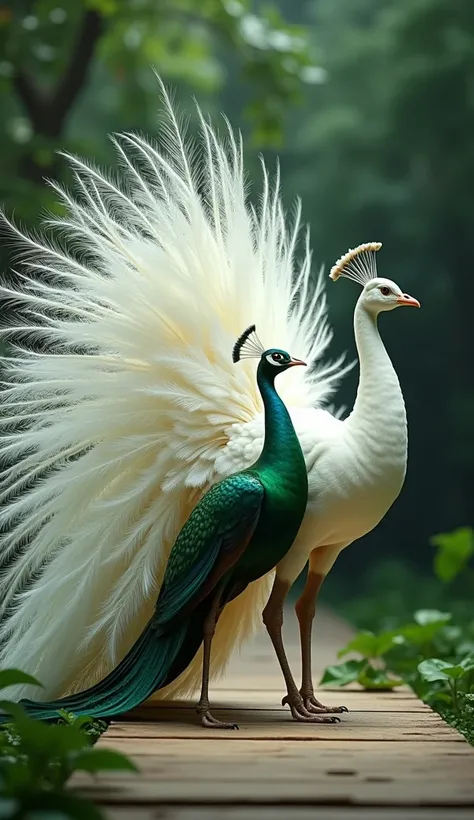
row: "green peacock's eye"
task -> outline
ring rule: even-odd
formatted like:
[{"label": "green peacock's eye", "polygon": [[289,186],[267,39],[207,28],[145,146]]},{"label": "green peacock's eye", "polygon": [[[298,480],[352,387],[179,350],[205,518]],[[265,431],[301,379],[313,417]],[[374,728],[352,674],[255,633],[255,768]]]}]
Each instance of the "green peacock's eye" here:
[{"label": "green peacock's eye", "polygon": [[283,355],[277,352],[276,352],[272,354],[272,356],[273,360],[279,362],[283,360]]}]

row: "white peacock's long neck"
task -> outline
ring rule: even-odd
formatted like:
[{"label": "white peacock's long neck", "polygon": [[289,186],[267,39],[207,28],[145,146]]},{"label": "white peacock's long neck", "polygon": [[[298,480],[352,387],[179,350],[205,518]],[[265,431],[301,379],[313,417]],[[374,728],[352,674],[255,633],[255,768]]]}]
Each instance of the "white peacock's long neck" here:
[{"label": "white peacock's long neck", "polygon": [[405,406],[398,378],[378,331],[377,320],[365,307],[360,298],[355,308],[354,321],[355,338],[360,362],[360,376],[356,399],[352,413],[346,420],[347,432],[354,437],[357,442],[367,449],[367,453],[372,459],[383,460],[399,468],[406,463],[407,445],[407,427]]}]

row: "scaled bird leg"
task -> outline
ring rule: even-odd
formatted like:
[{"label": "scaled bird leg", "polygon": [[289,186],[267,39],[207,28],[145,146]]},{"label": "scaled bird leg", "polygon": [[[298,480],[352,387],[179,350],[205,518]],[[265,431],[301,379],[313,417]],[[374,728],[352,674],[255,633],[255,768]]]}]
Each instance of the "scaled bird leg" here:
[{"label": "scaled bird leg", "polygon": [[210,711],[209,696],[208,690],[209,686],[210,662],[211,648],[217,622],[222,610],[220,607],[220,601],[222,589],[219,589],[214,600],[212,607],[204,622],[203,629],[203,652],[202,685],[200,699],[196,706],[196,710],[201,716],[201,720],[203,727],[207,728],[226,729],[239,729],[238,725],[234,723],[223,722],[213,717]]},{"label": "scaled bird leg", "polygon": [[[305,708],[308,712],[317,714],[328,713],[340,713],[348,711],[347,707],[343,706],[328,707],[323,704],[315,697],[312,676],[312,662],[311,658],[312,644],[312,628],[318,594],[323,581],[338,554],[339,548],[321,547],[311,552],[307,579],[304,589],[295,606],[295,611],[299,622],[301,647],[302,667],[302,683],[300,692]],[[337,552],[331,562],[336,548]]]},{"label": "scaled bird leg", "polygon": [[267,604],[263,612],[263,620],[275,650],[285,681],[287,689],[287,694],[281,703],[289,705],[293,718],[298,721],[313,723],[334,723],[340,719],[335,717],[321,717],[309,711],[306,707],[302,696],[299,692],[291,672],[284,648],[282,636],[283,614],[283,608],[290,584],[275,577],[273,588]]}]

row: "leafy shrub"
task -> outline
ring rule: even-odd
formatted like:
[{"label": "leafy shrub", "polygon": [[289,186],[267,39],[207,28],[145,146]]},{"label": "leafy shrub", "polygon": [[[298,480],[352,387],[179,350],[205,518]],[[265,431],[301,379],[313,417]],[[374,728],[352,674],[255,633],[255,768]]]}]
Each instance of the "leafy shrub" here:
[{"label": "leafy shrub", "polygon": [[[392,690],[404,683],[408,684],[421,699],[435,709],[449,722],[457,727],[474,745],[474,622],[454,623],[453,613],[430,609],[418,609],[410,622],[391,624],[391,628],[374,631],[365,630],[358,633],[338,654],[339,659],[349,655],[358,656],[326,668],[321,680],[321,685],[344,686],[355,681],[368,690]],[[451,584],[459,575],[472,572],[469,562],[474,554],[474,532],[465,526],[450,533],[436,535],[430,541],[437,550],[434,561],[434,570],[438,583]]]},{"label": "leafy shrub", "polygon": [[[78,717],[63,711],[55,724],[41,722],[28,717],[20,705],[3,700],[0,704],[0,709],[12,716],[11,722],[0,726],[0,817],[4,820],[41,820],[51,816],[81,820],[102,820],[103,814],[99,809],[67,789],[67,781],[74,772],[82,770],[93,774],[107,770],[136,771],[136,767],[128,758],[112,750],[91,748],[106,727],[106,723],[84,716]],[[35,679],[18,670],[0,670],[0,691],[12,685],[25,683],[40,685]]]}]

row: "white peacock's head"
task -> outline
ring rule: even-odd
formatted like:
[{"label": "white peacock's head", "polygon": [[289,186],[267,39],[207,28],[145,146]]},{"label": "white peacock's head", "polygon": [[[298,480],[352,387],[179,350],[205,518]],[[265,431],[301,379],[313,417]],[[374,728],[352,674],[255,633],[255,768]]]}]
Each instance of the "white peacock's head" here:
[{"label": "white peacock's head", "polygon": [[397,307],[404,306],[420,307],[418,300],[408,294],[403,292],[397,284],[391,280],[377,276],[376,255],[382,246],[380,242],[368,242],[351,249],[337,260],[336,264],[332,267],[329,276],[333,281],[337,281],[340,277],[347,278],[359,284],[363,289],[359,300],[369,312],[376,316],[381,312],[392,310]]},{"label": "white peacock's head", "polygon": [[361,300],[366,308],[375,314],[385,311],[389,311],[401,306],[421,307],[419,301],[401,290],[399,286],[393,281],[389,279],[376,277],[370,280],[364,285]]}]

